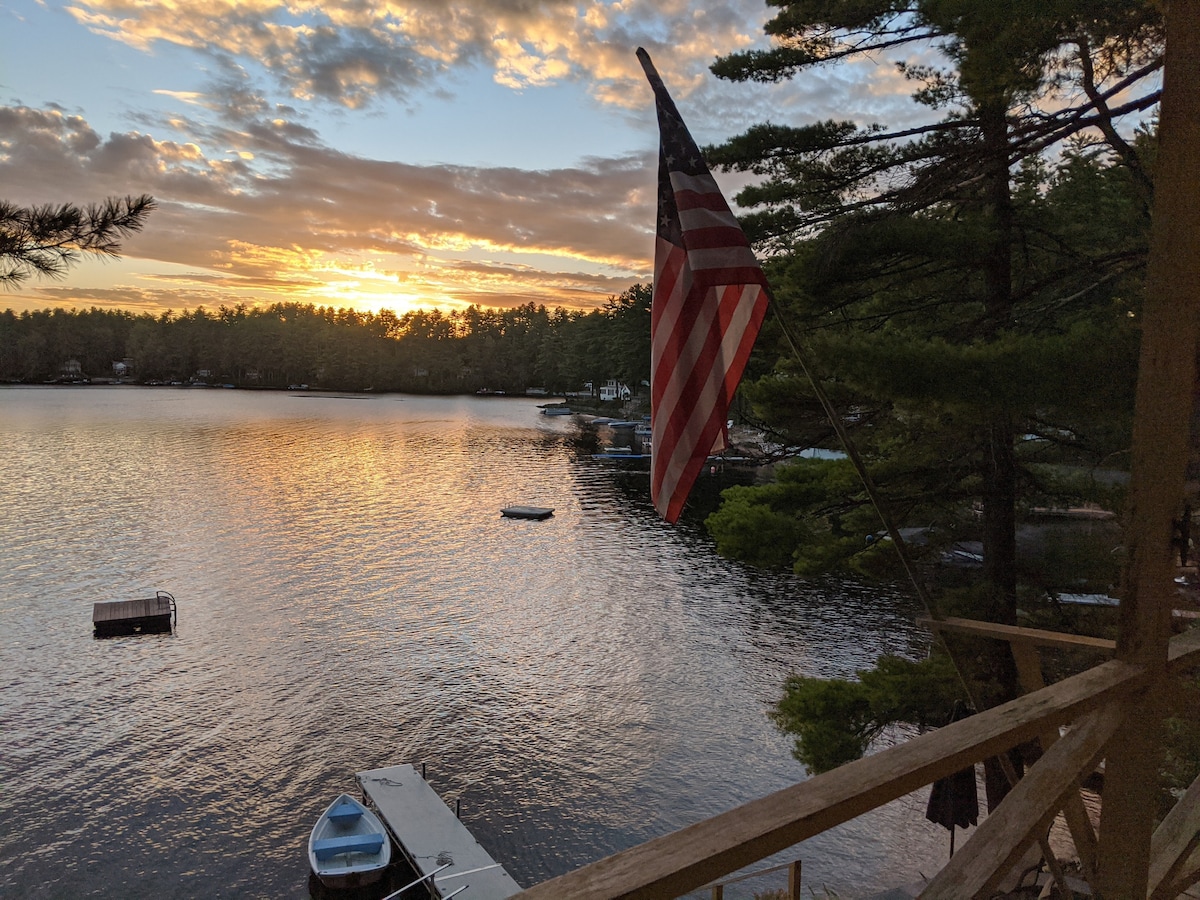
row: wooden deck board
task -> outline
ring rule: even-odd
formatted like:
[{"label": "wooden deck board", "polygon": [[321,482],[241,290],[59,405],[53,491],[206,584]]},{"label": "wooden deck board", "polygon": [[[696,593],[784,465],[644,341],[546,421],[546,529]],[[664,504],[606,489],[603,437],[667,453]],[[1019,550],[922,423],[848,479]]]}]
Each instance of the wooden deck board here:
[{"label": "wooden deck board", "polygon": [[418,875],[428,874],[447,862],[453,863],[432,879],[440,895],[444,897],[466,884],[468,888],[455,895],[456,900],[503,900],[520,892],[521,888],[508,872],[494,860],[412,765],[399,765],[357,773],[356,778],[394,835],[403,852],[418,869]]}]

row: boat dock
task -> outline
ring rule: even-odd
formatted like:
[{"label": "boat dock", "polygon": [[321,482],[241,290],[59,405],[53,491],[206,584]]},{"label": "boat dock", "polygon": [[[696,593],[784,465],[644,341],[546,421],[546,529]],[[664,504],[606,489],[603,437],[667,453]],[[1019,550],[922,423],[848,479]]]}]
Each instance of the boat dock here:
[{"label": "boat dock", "polygon": [[366,797],[371,801],[391,832],[399,849],[420,876],[428,876],[431,897],[446,900],[452,896],[461,900],[503,900],[520,892],[521,888],[508,872],[490,856],[442,799],[412,765],[405,764],[356,773],[356,778]]},{"label": "boat dock", "polygon": [[147,632],[170,632],[176,615],[175,599],[169,592],[159,590],[155,597],[128,601],[105,601],[93,603],[93,623],[94,633],[101,636]]}]

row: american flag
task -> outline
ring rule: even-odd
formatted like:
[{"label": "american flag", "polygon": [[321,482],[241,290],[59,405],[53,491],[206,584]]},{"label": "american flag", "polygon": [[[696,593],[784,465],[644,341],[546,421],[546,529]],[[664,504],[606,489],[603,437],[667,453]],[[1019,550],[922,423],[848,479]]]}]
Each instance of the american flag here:
[{"label": "american flag", "polygon": [[660,130],[658,213],[652,305],[651,407],[652,431],[651,493],[656,510],[669,523],[677,521],[689,493],[709,455],[727,447],[726,422],[730,403],[745,367],[768,305],[767,281],[738,222],[730,210],[644,48],[636,52],[654,91]]}]

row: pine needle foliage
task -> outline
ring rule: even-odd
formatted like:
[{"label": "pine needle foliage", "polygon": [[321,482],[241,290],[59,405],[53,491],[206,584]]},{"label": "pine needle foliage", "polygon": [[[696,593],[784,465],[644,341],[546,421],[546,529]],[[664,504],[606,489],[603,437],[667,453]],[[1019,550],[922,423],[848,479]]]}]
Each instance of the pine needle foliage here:
[{"label": "pine needle foliage", "polygon": [[830,679],[793,675],[785,683],[784,694],[770,715],[780,730],[795,736],[793,755],[814,774],[825,772],[862,756],[887,727],[902,722],[922,727],[943,724],[949,720],[956,700],[962,699],[949,659],[943,654],[935,654],[920,662],[889,655],[880,657],[874,669],[858,671],[856,679]]},{"label": "pine needle foliage", "polygon": [[113,259],[121,253],[121,240],[142,229],[149,215],[158,206],[151,196],[143,194],[137,197],[109,198],[102,202],[81,207],[73,204],[48,205],[24,207],[0,199],[0,286],[15,287],[33,276],[60,278],[84,255]]}]

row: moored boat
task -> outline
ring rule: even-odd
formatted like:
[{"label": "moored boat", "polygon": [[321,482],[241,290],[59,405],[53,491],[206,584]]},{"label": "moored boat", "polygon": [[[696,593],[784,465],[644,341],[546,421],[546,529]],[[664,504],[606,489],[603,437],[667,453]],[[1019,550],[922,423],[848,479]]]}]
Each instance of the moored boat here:
[{"label": "moored boat", "polygon": [[371,884],[380,880],[391,861],[391,843],[385,827],[380,820],[370,809],[348,794],[340,794],[318,819],[310,834],[308,852],[311,869],[324,886],[335,888],[349,888]]}]

